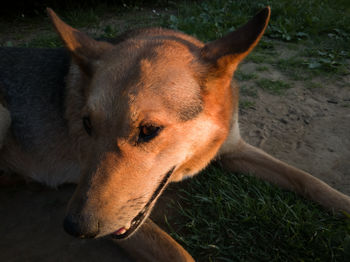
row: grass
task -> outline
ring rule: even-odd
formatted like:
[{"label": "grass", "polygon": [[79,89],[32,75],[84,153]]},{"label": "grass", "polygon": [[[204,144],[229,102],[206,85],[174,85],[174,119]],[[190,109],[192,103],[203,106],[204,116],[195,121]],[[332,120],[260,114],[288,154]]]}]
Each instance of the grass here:
[{"label": "grass", "polygon": [[283,94],[286,90],[291,88],[292,87],[289,83],[279,80],[272,80],[264,78],[263,78],[255,81],[257,85],[257,86],[270,93],[275,95],[279,95]]},{"label": "grass", "polygon": [[259,64],[264,63],[268,63],[272,62],[271,57],[270,55],[262,54],[258,52],[252,52],[254,53],[250,53],[246,59],[246,61],[248,61]]},{"label": "grass", "polygon": [[[337,0],[333,1],[329,0],[311,1],[306,0],[292,1],[271,0],[263,2],[256,0],[249,1],[221,0],[213,1],[186,1],[180,5],[178,13],[165,20],[164,24],[168,27],[184,31],[199,38],[204,41],[208,41],[216,39],[226,34],[244,23],[254,14],[266,5],[270,5],[272,12],[271,20],[262,42],[259,45],[256,51],[249,55],[247,59],[255,63],[271,62],[271,55],[260,51],[264,48],[265,41],[269,38],[287,42],[298,42],[309,48],[305,49],[315,53],[313,56],[306,57],[302,66],[307,70],[319,75],[326,73],[349,73],[349,67],[346,59],[350,59],[350,45],[348,44],[350,40],[350,2],[346,0]],[[293,73],[294,78],[299,81],[298,72]],[[270,41],[269,48],[274,48]]]},{"label": "grass", "polygon": [[262,66],[258,66],[257,65],[256,70],[260,72],[266,71],[269,71],[269,68],[266,66],[260,65]]},{"label": "grass", "polygon": [[211,167],[204,172],[190,181],[185,190],[181,190],[181,199],[171,205],[177,209],[182,220],[168,218],[168,223],[172,236],[176,239],[200,261],[331,261],[350,261],[350,221],[326,212],[315,204],[304,200],[292,193],[283,191],[278,188],[249,176],[231,174],[214,167]]},{"label": "grass", "polygon": [[289,58],[281,58],[274,62],[274,66],[286,75],[291,79],[296,80],[303,80],[307,79],[308,73],[309,72],[306,66],[306,63],[304,59],[299,57],[291,57]]},{"label": "grass", "polygon": [[20,46],[24,47],[28,47],[47,48],[54,48],[63,46],[62,42],[58,36],[56,35],[58,34],[45,34],[40,36],[39,36],[28,42],[26,42],[20,45]]},{"label": "grass", "polygon": [[237,70],[235,73],[235,78],[240,81],[246,81],[250,80],[255,79],[257,78],[257,74],[253,73],[244,73],[243,71]]},{"label": "grass", "polygon": [[[245,96],[254,97],[252,98],[257,98],[258,96],[257,88],[252,86],[240,85],[240,94],[244,95]],[[240,100],[242,100],[241,98]]]},{"label": "grass", "polygon": [[323,88],[323,85],[320,83],[315,82],[311,81],[306,81],[305,83],[305,87],[309,89],[314,89]]},{"label": "grass", "polygon": [[[345,62],[346,56],[344,52],[343,55],[334,53],[330,51],[321,51],[318,49],[306,48],[308,49],[303,50],[300,57],[291,57],[279,59],[275,65],[278,69],[289,74],[293,78],[297,80],[302,80],[307,76],[313,75],[328,74],[336,74],[340,75],[345,74],[349,74],[347,70],[348,66]],[[307,57],[301,56],[304,54]]]},{"label": "grass", "polygon": [[242,109],[246,109],[255,108],[255,102],[247,100],[241,99],[239,101],[239,107]]},{"label": "grass", "polygon": [[[199,261],[350,261],[350,220],[324,211],[314,204],[303,200],[294,194],[282,191],[273,186],[248,176],[230,174],[216,168],[210,168],[189,182],[187,187],[180,192],[180,200],[171,205],[180,213],[174,218],[168,218],[170,233]],[[234,76],[240,81],[250,81],[264,91],[279,95],[292,87],[289,82],[256,77],[267,71],[277,70],[294,80],[302,80],[309,79],[305,83],[306,88],[320,88],[322,85],[312,81],[314,75],[337,75],[349,73],[350,45],[350,2],[346,0],[300,0],[296,1],[278,0],[259,1],[215,0],[213,1],[185,1],[177,3],[165,0],[169,11],[158,14],[150,13],[139,13],[143,6],[137,1],[124,1],[125,6],[91,7],[59,12],[67,22],[76,27],[99,27],[98,22],[107,14],[123,17],[123,30],[138,26],[161,25],[186,32],[205,41],[214,40],[239,27],[264,6],[270,5],[272,9],[271,22],[264,37],[253,53],[248,56],[246,60],[257,64],[256,69],[259,74],[238,71]],[[53,47],[62,46],[56,35],[46,34],[39,34],[22,46],[35,47]],[[255,102],[250,100],[258,96],[255,86],[241,86],[241,93],[251,98],[240,100],[241,108],[254,108]],[[105,24],[100,29],[102,37],[113,37],[121,31],[112,24]],[[277,45],[282,45],[293,51],[293,56],[282,57]],[[14,45],[10,40],[2,45]],[[343,106],[349,107],[349,102],[344,102]]]},{"label": "grass", "polygon": [[252,14],[254,14],[264,7],[270,4],[272,11],[272,15],[270,25],[266,33],[268,37],[286,41],[296,41],[317,36],[321,36],[332,37],[328,34],[334,34],[343,40],[349,37],[350,30],[348,26],[350,23],[350,3],[345,0],[324,0],[316,1],[300,0],[295,2],[287,1],[271,0],[263,2],[256,0],[246,1],[224,0],[216,0],[214,1],[185,1],[179,9],[178,14],[170,17],[169,26],[182,30],[197,36],[203,40],[213,40],[228,32],[247,21]]}]

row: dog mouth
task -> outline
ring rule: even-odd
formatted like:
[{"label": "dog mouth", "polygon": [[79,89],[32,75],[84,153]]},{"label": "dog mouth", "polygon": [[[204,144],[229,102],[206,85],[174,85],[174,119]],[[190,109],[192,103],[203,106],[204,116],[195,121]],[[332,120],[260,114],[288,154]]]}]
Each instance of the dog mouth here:
[{"label": "dog mouth", "polygon": [[162,192],[167,184],[169,179],[175,168],[174,166],[170,171],[168,171],[157,188],[154,192],[150,199],[141,211],[136,215],[128,226],[123,227],[112,233],[112,237],[116,239],[124,239],[132,235],[142,224],[148,216],[154,204],[154,203]]}]

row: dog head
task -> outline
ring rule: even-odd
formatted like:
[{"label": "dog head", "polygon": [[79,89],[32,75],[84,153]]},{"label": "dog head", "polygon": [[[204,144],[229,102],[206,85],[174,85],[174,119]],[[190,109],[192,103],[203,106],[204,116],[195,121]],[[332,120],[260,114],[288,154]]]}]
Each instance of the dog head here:
[{"label": "dog head", "polygon": [[244,26],[222,38],[208,44],[204,44],[196,39],[182,33],[158,28],[137,30],[123,35],[112,44],[95,40],[64,23],[52,10],[48,9],[49,15],[59,35],[72,56],[72,64],[68,78],[66,104],[66,116],[72,141],[77,148],[81,169],[81,179],[68,207],[67,215],[64,224],[66,231],[78,237],[95,237],[111,234],[118,238],[124,238],[132,234],[142,223],[149,214],[156,200],[170,181],[177,181],[195,174],[205,167],[216,154],[228,135],[234,111],[238,109],[238,89],[232,85],[232,76],[239,62],[250,52],[260,39],[267,25],[271,9],[265,8]]}]

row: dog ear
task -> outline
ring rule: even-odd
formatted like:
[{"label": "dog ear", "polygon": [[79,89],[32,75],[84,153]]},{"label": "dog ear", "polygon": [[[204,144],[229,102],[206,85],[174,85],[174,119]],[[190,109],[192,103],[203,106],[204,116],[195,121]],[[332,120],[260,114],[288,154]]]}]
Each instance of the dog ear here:
[{"label": "dog ear", "polygon": [[256,15],[246,24],[235,31],[230,33],[222,38],[206,44],[201,50],[201,55],[202,59],[210,64],[215,66],[215,69],[220,71],[223,73],[227,73],[232,74],[240,62],[249,54],[259,41],[263,34],[267,26],[270,16],[270,8],[266,7]]},{"label": "dog ear", "polygon": [[47,8],[47,12],[58,34],[64,43],[66,47],[71,53],[75,61],[80,67],[87,75],[92,75],[93,71],[93,62],[97,60],[105,50],[110,48],[113,46],[106,42],[97,41],[91,38],[85,34],[73,28],[62,21],[52,9]]}]

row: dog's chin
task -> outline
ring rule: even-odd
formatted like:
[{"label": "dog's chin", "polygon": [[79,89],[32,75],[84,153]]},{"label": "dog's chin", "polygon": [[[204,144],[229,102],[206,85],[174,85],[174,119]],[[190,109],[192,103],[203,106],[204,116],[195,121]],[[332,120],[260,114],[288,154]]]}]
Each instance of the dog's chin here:
[{"label": "dog's chin", "polygon": [[156,201],[168,183],[169,179],[173,172],[175,168],[175,166],[168,171],[155,191],[150,199],[141,211],[136,216],[131,222],[129,226],[122,227],[117,230],[111,234],[112,237],[116,239],[125,239],[129,237],[134,234],[137,230],[147,218],[149,215]]}]

